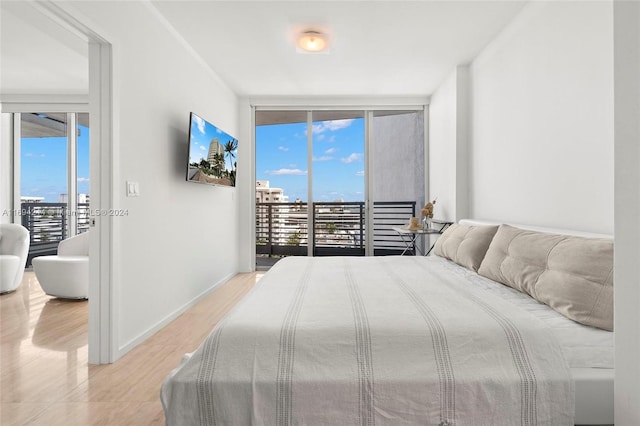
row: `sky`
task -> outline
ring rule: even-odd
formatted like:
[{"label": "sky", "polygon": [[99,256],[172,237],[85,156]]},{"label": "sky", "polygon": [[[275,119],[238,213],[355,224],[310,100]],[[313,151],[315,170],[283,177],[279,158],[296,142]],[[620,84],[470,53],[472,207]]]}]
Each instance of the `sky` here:
[{"label": "sky", "polygon": [[[313,201],[364,201],[364,120],[359,118],[318,122],[313,122],[313,159],[312,163],[313,179]],[[282,188],[289,201],[293,202],[298,198],[304,202],[308,201],[307,184],[309,169],[307,163],[307,124],[303,123],[265,125],[256,127],[256,179],[269,181],[270,187]]]},{"label": "sky", "polygon": [[[313,123],[313,197],[315,201],[362,201],[364,197],[364,119],[347,119]],[[300,200],[306,202],[308,198],[307,189],[307,134],[306,123],[300,123],[260,126],[256,127],[256,180],[269,180],[271,187],[283,188],[290,201]],[[21,138],[21,196],[44,197],[44,202],[59,202],[59,195],[67,193],[67,144],[65,136],[45,138]],[[189,163],[198,162],[207,156],[210,140],[217,136],[222,145],[232,137],[215,126],[201,119],[196,119],[192,127]],[[89,194],[89,129],[79,125],[77,174],[78,178],[78,193]],[[226,168],[230,169],[229,158],[225,157]],[[243,160],[235,158],[239,164]]]},{"label": "sky", "polygon": [[[44,202],[59,202],[59,194],[67,194],[67,137],[44,137],[42,138],[22,138],[20,152],[21,170],[20,183],[21,196],[44,197]],[[89,194],[89,128],[82,126],[78,126],[80,131],[77,144],[77,185],[79,194]]]}]

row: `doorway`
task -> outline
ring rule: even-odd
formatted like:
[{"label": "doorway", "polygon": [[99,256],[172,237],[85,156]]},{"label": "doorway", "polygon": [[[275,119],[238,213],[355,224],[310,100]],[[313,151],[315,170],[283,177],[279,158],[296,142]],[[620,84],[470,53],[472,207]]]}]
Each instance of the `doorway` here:
[{"label": "doorway", "polygon": [[[11,183],[14,168],[19,166],[11,163],[13,146],[10,131],[20,128],[20,124],[7,119],[7,115],[14,113],[45,111],[51,113],[71,111],[81,111],[75,108],[86,108],[81,112],[90,113],[92,149],[90,155],[91,208],[95,211],[108,210],[113,205],[112,130],[112,50],[110,42],[88,27],[74,14],[52,2],[10,2],[2,5],[3,18],[16,16],[15,25],[3,25],[3,36],[21,41],[20,34],[33,26],[39,30],[30,35],[29,41],[37,32],[45,46],[55,45],[68,53],[60,63],[78,64],[73,60],[81,55],[85,62],[78,66],[72,66],[74,76],[83,75],[89,80],[81,89],[65,91],[57,87],[55,92],[41,90],[33,84],[17,85],[10,96],[2,96],[3,125],[9,123],[2,135],[3,140],[2,163],[8,167],[0,169],[3,184],[0,193],[3,208],[13,212],[20,209],[20,188]],[[90,247],[89,326],[89,362],[93,364],[110,363],[118,357],[117,343],[118,337],[114,308],[111,303],[113,292],[112,284],[115,267],[112,261],[112,223],[107,218],[95,218]],[[18,60],[13,62],[25,72],[16,72],[13,76],[39,74],[52,68],[35,61],[42,58],[35,55],[26,62],[21,62],[22,55],[15,55]],[[67,188],[67,192],[72,198],[77,193]],[[2,220],[15,221],[15,216]],[[33,82],[50,80],[35,78]],[[20,53],[29,51],[27,46]],[[3,13],[10,8],[10,13]]]}]

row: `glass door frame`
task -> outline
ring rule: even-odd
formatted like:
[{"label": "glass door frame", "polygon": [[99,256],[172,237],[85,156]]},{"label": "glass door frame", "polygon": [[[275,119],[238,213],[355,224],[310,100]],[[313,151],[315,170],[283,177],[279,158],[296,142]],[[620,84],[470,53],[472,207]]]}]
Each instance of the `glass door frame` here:
[{"label": "glass door frame", "polygon": [[[253,162],[253,174],[255,178],[256,160],[255,156],[256,150],[255,114],[264,111],[306,111],[307,115],[307,200],[313,200],[313,134],[311,130],[313,125],[313,111],[364,111],[364,169],[365,180],[364,184],[365,222],[366,233],[365,242],[365,256],[373,256],[374,252],[373,241],[374,232],[373,227],[373,202],[372,185],[373,175],[372,171],[373,160],[370,147],[373,136],[373,116],[376,111],[424,111],[424,165],[425,200],[429,198],[428,190],[429,186],[428,175],[428,104],[395,105],[342,105],[338,104],[326,105],[295,105],[282,106],[260,105],[256,104],[252,105],[252,133],[254,157]],[[307,252],[307,256],[313,257],[314,246],[313,233],[309,231]],[[313,201],[307,201],[307,219],[310,227],[313,222]],[[255,248],[256,240],[255,227],[253,227],[253,245]],[[253,217],[255,218],[255,201]]]},{"label": "glass door frame", "polygon": [[[74,109],[71,105],[62,104],[35,111],[28,111],[23,108],[19,111],[11,112],[13,145],[12,154],[13,167],[12,174],[13,183],[12,188],[12,212],[17,212],[22,210],[21,193],[21,178],[22,174],[21,161],[22,119],[22,114],[41,113],[66,113],[66,120],[67,160],[66,164],[67,194],[67,214],[76,219],[68,221],[68,231],[67,238],[78,234],[77,220],[78,214],[77,181],[77,146],[78,140],[77,136],[78,114],[89,114],[88,108],[78,108],[76,104]],[[14,214],[11,220],[15,223],[20,219]]]}]

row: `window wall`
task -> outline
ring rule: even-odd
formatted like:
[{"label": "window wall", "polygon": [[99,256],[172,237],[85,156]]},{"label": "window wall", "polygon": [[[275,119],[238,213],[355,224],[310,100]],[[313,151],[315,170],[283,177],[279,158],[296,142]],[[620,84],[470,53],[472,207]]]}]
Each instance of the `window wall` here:
[{"label": "window wall", "polygon": [[15,186],[14,203],[19,205],[20,218],[14,218],[29,229],[31,239],[29,259],[37,255],[54,254],[59,241],[88,230],[90,224],[89,166],[89,115],[85,113],[18,113],[14,119],[14,162],[15,166],[14,173]]},{"label": "window wall", "polygon": [[425,138],[423,109],[403,111],[354,109],[292,110],[258,110],[255,117],[256,235],[257,268],[261,269],[285,255],[371,255],[400,254],[405,246],[391,227],[404,225],[425,199],[425,183],[424,154]]}]

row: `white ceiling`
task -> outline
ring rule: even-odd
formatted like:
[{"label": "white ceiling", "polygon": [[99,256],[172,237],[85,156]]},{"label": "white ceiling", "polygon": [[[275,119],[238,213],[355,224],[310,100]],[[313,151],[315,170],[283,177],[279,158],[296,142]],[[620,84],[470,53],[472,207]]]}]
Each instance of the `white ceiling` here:
[{"label": "white ceiling", "polygon": [[[468,63],[488,44],[523,7],[524,2],[504,1],[202,1],[176,1],[154,0],[153,4],[235,92],[241,95],[430,95],[456,65]],[[333,39],[329,54],[296,54],[295,33],[306,29],[325,30]]]},{"label": "white ceiling", "polygon": [[44,14],[31,2],[0,0],[0,94],[56,94],[79,95],[88,94],[88,48],[87,41],[63,27]]},{"label": "white ceiling", "polygon": [[[276,95],[330,95],[337,96],[360,95],[430,95],[456,65],[468,63],[517,15],[524,5],[523,1],[264,1],[150,0],[153,5],[210,66],[239,96]],[[86,42],[41,16],[37,18],[24,2],[0,1],[2,17],[2,72],[0,93],[86,93],[88,80]],[[295,33],[307,29],[323,30],[332,38],[329,54],[299,54],[295,48]]]}]

